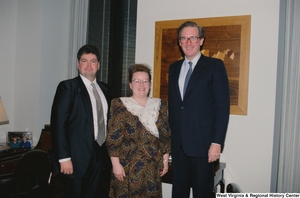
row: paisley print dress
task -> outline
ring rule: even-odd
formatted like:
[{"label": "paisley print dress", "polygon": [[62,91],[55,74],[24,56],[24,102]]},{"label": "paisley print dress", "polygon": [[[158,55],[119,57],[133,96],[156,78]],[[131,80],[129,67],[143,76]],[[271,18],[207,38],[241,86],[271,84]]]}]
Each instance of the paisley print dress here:
[{"label": "paisley print dress", "polygon": [[168,123],[167,112],[167,103],[156,98],[149,98],[146,107],[139,106],[138,104],[132,104],[136,102],[131,98],[117,98],[112,100],[110,111],[110,119],[108,125],[108,132],[106,140],[106,144],[110,157],[118,157],[121,164],[124,168],[126,176],[123,182],[117,180],[113,173],[111,174],[110,198],[132,198],[136,197],[143,198],[157,198],[162,197],[162,184],[160,175],[160,172],[163,168],[163,154],[170,153],[171,133]]}]

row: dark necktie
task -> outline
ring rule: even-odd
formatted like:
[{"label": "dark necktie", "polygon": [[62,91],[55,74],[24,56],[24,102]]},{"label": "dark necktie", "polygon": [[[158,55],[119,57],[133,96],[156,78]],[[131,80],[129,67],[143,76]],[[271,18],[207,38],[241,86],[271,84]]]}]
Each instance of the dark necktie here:
[{"label": "dark necktie", "polygon": [[99,95],[94,83],[91,83],[92,89],[93,87],[93,92],[96,102],[97,109],[98,125],[98,134],[97,141],[100,146],[105,142],[105,126],[104,117],[103,108],[100,96]]},{"label": "dark necktie", "polygon": [[183,95],[185,95],[185,92],[190,78],[192,73],[192,62],[188,62],[189,66],[189,69],[186,75],[186,76],[184,84]]}]

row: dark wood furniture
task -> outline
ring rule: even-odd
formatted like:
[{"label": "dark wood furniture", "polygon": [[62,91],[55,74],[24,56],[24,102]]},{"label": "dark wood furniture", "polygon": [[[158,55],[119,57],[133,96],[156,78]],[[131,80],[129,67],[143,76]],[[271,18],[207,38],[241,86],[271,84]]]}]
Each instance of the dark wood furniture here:
[{"label": "dark wood furniture", "polygon": [[10,185],[9,197],[13,197],[17,198],[18,197],[22,198],[31,197],[31,198],[50,197],[50,189],[48,184],[48,180],[50,175],[50,165],[48,157],[46,152],[42,150],[34,149],[29,151],[22,155],[17,165],[13,175],[13,180]]},{"label": "dark wood furniture", "polygon": [[[225,166],[226,168],[226,163],[221,162],[217,161],[216,160],[214,167],[215,167],[214,174],[214,180],[213,193],[216,193],[217,191],[218,186],[220,186],[220,192],[223,193],[225,192],[225,187],[224,172]],[[172,176],[173,172],[172,168],[172,164],[170,161],[169,165],[169,169],[167,174],[162,177],[162,182],[172,184]]]},{"label": "dark wood furniture", "polygon": [[[64,179],[62,176],[56,175],[55,174],[51,172],[48,181],[48,183],[50,190],[51,197],[56,198],[63,198],[64,196]],[[52,146],[51,132],[51,128],[49,124],[45,124],[44,127],[41,132],[40,138],[35,148],[36,149],[45,150],[43,151],[49,152]]]},{"label": "dark wood furniture", "polygon": [[[19,162],[19,161],[23,155],[31,150],[31,148],[20,148],[18,149],[13,149],[1,150],[0,155],[0,188],[1,196],[5,197],[5,193],[6,195],[11,192],[11,184],[12,184],[16,168]],[[5,145],[6,145],[6,142],[0,144]]]},{"label": "dark wood furniture", "polygon": [[1,152],[0,155],[0,174],[6,174],[13,173],[17,165],[19,160],[22,156],[22,155],[31,150],[31,148],[25,148],[27,149],[21,148],[19,149],[9,149]]},{"label": "dark wood furniture", "polygon": [[[50,162],[47,153],[50,149],[52,145],[50,125],[45,125],[45,129],[42,129],[40,137],[38,142],[35,147],[28,149],[10,149],[3,151],[1,151],[0,156],[0,189],[2,193],[4,189],[8,192],[11,192],[12,190],[10,183],[16,175],[16,171],[18,170],[18,166],[21,167],[20,162],[22,165],[22,158],[24,158],[25,154],[35,151],[42,152],[45,157],[36,160],[36,164],[41,163],[46,161],[50,168]],[[48,188],[49,192],[46,191],[47,197],[53,197],[57,198],[59,197],[63,197],[63,184],[58,177],[49,172],[47,176],[47,180]],[[49,170],[46,167],[45,170]],[[35,168],[39,171],[40,169]],[[44,160],[47,159],[47,161]],[[31,163],[26,163],[29,164]]]},{"label": "dark wood furniture", "polygon": [[49,151],[52,145],[51,135],[50,126],[47,125],[46,124],[44,129],[42,129],[41,134],[39,140],[37,144],[34,148],[35,149],[43,150],[47,152]]},{"label": "dark wood furniture", "polygon": [[[23,154],[32,150],[42,150],[46,152],[48,152],[51,147],[52,144],[51,139],[51,134],[49,125],[45,125],[45,129],[42,129],[40,137],[38,142],[36,146],[31,148],[24,148],[10,149],[2,151],[1,150],[0,157],[0,174],[4,174],[13,173]],[[5,143],[0,143],[3,144],[7,144]]]}]

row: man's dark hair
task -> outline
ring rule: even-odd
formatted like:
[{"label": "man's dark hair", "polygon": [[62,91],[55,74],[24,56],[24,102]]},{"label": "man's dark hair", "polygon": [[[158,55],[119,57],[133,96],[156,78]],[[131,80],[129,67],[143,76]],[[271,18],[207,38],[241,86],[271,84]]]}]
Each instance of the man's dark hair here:
[{"label": "man's dark hair", "polygon": [[79,62],[82,55],[85,54],[92,54],[96,55],[98,61],[100,62],[100,55],[99,51],[97,47],[92,45],[86,44],[87,45],[82,46],[79,50],[77,54],[77,58],[78,62]]}]

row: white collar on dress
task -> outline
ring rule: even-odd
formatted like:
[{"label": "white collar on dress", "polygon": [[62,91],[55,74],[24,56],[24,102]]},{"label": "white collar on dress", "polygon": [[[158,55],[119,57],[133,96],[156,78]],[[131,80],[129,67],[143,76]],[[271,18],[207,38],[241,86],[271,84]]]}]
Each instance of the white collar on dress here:
[{"label": "white collar on dress", "polygon": [[151,134],[157,137],[159,137],[159,133],[155,123],[157,121],[159,113],[161,101],[159,98],[154,98],[148,97],[147,103],[145,108],[142,106],[131,97],[120,97],[121,100],[129,112],[136,116],[138,116],[139,120]]}]

